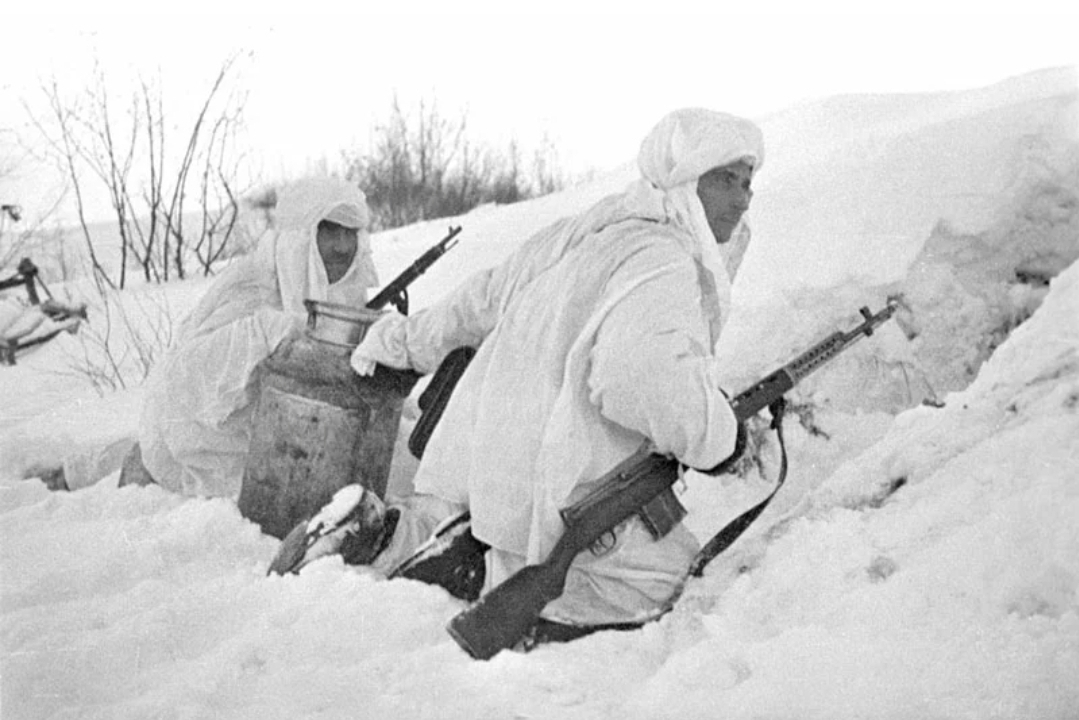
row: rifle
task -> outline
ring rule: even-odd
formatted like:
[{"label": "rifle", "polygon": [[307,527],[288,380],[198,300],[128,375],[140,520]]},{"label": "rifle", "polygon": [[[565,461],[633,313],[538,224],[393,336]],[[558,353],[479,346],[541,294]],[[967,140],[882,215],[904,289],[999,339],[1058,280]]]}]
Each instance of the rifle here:
[{"label": "rifle", "polygon": [[[591,547],[671,486],[679,478],[679,462],[673,458],[653,452],[648,443],[608,472],[600,479],[598,487],[573,506],[561,512],[567,528],[544,562],[523,568],[450,621],[446,629],[459,645],[475,659],[489,659],[501,650],[512,647],[532,629],[546,605],[562,595],[569,568],[578,554]],[[782,401],[783,396],[799,382],[890,318],[898,306],[890,302],[882,311],[873,315],[866,306],[859,310],[865,321],[848,332],[836,332],[738,395],[730,403],[738,422],[744,422],[764,408]],[[705,563],[734,540],[763,509],[769,498],[733,522],[712,540],[712,556],[695,561],[691,573],[699,576]]]},{"label": "rifle", "polygon": [[17,273],[8,278],[0,281],[0,290],[24,285],[31,304],[36,306],[41,302],[36,289],[35,282],[41,285],[51,299],[51,294],[40,277],[38,267],[28,258],[22,258],[17,268]]},{"label": "rifle", "polygon": [[408,286],[422,274],[447,251],[457,243],[455,239],[462,229],[460,226],[455,227],[451,226],[447,235],[422,255],[400,274],[371,300],[367,303],[366,308],[373,310],[380,310],[389,304],[393,304],[398,311],[405,315],[408,315]]}]

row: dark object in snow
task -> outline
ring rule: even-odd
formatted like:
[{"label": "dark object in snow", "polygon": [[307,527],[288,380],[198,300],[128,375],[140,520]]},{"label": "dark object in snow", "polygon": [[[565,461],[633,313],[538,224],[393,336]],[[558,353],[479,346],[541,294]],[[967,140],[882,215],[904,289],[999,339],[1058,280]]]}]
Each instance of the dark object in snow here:
[{"label": "dark object in snow", "polygon": [[69,491],[70,489],[67,484],[63,466],[36,466],[29,467],[23,474],[23,479],[38,479],[51,491]]},{"label": "dark object in snow", "polygon": [[898,565],[893,559],[886,556],[881,555],[874,558],[866,570],[867,578],[872,582],[877,583],[885,581],[898,570]]},{"label": "dark object in snow", "polygon": [[1016,282],[1036,287],[1047,287],[1053,278],[1071,262],[1060,255],[1051,253],[1027,258],[1015,267],[1014,274]]},{"label": "dark object in snow", "polygon": [[908,480],[906,476],[899,476],[890,480],[887,484],[872,496],[857,504],[853,509],[860,509],[867,508],[878,509],[895,493],[907,484]]},{"label": "dark object in snow", "polygon": [[[0,280],[0,290],[21,286],[25,287],[30,303],[35,305],[41,302],[34,282],[40,282],[38,267],[28,258],[22,258],[17,268],[17,272],[8,278]],[[42,288],[47,290],[42,282]]]},{"label": "dark object in snow", "polygon": [[[489,659],[502,650],[513,647],[534,627],[544,607],[563,593],[568,570],[577,555],[587,549],[670,487],[679,478],[679,462],[654,452],[647,445],[607,473],[598,483],[598,488],[563,513],[567,529],[544,562],[523,568],[450,621],[447,630],[459,645],[475,659]],[[865,321],[848,332],[836,332],[734,398],[730,403],[738,421],[745,421],[766,407],[771,407],[776,428],[779,433],[783,396],[800,381],[888,320],[898,307],[890,302],[882,311],[873,315],[866,306],[859,310]],[[734,542],[764,509],[781,486],[786,472],[786,454],[783,448],[780,476],[775,489],[766,499],[733,521],[706,544],[691,565],[690,575],[700,576],[708,562]]]},{"label": "dark object in snow", "polygon": [[[39,308],[43,315],[59,325],[49,332],[24,340],[17,338],[0,338],[0,365],[14,366],[18,353],[51,340],[64,331],[71,333],[76,333],[81,322],[87,320],[86,304],[67,306],[54,300],[48,288],[40,278],[37,266],[28,258],[23,258],[17,267],[17,273],[5,279],[0,279],[0,290],[24,286],[30,305]],[[42,302],[37,288],[38,284],[48,297]]]},{"label": "dark object in snow", "polygon": [[130,485],[148,486],[156,483],[149,471],[145,466],[142,459],[141,447],[139,443],[135,442],[122,463],[118,487],[124,487]]},{"label": "dark object in snow", "polygon": [[490,546],[472,536],[470,513],[466,511],[447,520],[435,532],[413,555],[399,565],[389,574],[389,578],[401,578],[417,580],[442,587],[455,597],[468,601],[474,601],[479,598],[486,578],[484,555]]},{"label": "dark object in snow", "polygon": [[371,492],[359,484],[353,484],[337,492],[331,502],[313,517],[299,522],[285,538],[268,570],[267,575],[295,574],[304,566],[321,557],[338,554],[349,564],[369,564],[388,544],[396,527],[401,511],[388,508]]}]

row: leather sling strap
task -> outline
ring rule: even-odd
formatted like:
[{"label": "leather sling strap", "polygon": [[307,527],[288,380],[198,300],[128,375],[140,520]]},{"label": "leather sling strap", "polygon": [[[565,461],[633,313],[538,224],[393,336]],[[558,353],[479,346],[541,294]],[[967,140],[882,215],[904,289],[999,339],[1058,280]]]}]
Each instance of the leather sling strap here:
[{"label": "leather sling strap", "polygon": [[786,406],[785,400],[781,397],[768,407],[772,416],[771,428],[775,429],[781,452],[781,463],[777,482],[775,487],[765,499],[739,516],[728,524],[708,541],[697,554],[690,566],[689,575],[693,577],[701,577],[706,566],[716,557],[737,540],[765,509],[782,486],[786,478],[788,466],[788,461],[782,426],[782,419]]}]

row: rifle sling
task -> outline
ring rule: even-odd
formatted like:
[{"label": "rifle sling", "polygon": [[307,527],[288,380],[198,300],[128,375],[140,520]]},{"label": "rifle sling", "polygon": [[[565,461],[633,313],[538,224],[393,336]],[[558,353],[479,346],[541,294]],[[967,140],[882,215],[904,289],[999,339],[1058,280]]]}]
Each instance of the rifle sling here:
[{"label": "rifle sling", "polygon": [[782,486],[787,476],[788,461],[782,427],[782,419],[785,409],[785,400],[781,397],[768,407],[773,417],[771,426],[775,429],[781,452],[781,463],[776,486],[766,498],[728,524],[708,541],[697,554],[690,566],[689,575],[693,577],[701,577],[706,566],[717,556],[724,551],[740,537],[749,526],[764,510]]},{"label": "rifle sling", "polygon": [[470,346],[460,346],[449,353],[443,360],[432,377],[428,385],[417,400],[421,414],[408,439],[408,448],[415,458],[422,459],[427,444],[444,411],[457,384],[478,350]]}]

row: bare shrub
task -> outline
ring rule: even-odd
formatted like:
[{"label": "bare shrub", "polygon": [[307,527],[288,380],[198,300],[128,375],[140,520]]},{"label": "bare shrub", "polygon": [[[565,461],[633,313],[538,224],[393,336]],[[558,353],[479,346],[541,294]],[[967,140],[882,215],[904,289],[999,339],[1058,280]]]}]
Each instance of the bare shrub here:
[{"label": "bare shrub", "polygon": [[512,140],[505,151],[497,151],[474,142],[467,136],[467,117],[451,119],[442,115],[436,102],[421,100],[415,114],[406,113],[395,96],[387,120],[374,128],[368,153],[344,152],[346,178],[355,182],[365,191],[376,230],[397,227],[423,220],[460,215],[483,203],[507,204],[559,190],[563,185],[553,146],[546,137],[532,162],[533,178],[528,178],[517,142]]},{"label": "bare shrub", "polygon": [[[139,268],[146,282],[160,282],[188,276],[191,262],[208,274],[213,263],[224,255],[239,217],[238,186],[242,157],[236,150],[237,134],[242,125],[243,94],[229,89],[236,60],[235,54],[222,62],[186,131],[180,130],[180,152],[172,152],[174,119],[167,120],[162,84],[143,81],[117,108],[104,72],[97,64],[92,81],[77,94],[64,93],[55,79],[41,87],[48,107],[48,121],[29,115],[49,146],[51,154],[70,184],[95,283],[103,289],[126,287],[128,265]],[[87,195],[92,186],[105,190],[119,234],[116,263],[104,260],[105,241],[93,232],[87,219]]]},{"label": "bare shrub", "polygon": [[64,375],[84,378],[102,397],[108,392],[135,387],[144,381],[154,365],[171,343],[175,321],[174,315],[168,303],[167,294],[150,288],[134,292],[107,288],[100,291],[95,302],[91,303],[88,322],[83,323],[75,339],[78,350],[69,350],[65,369],[57,372]]}]

